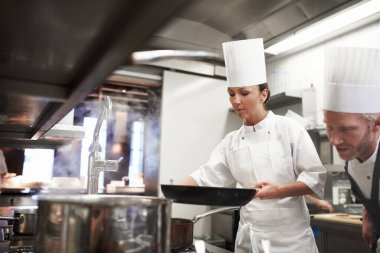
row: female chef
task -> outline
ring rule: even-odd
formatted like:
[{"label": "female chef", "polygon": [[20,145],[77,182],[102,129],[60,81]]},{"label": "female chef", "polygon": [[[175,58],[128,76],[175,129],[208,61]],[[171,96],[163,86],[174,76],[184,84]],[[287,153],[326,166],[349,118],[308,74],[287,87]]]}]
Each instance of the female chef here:
[{"label": "female chef", "polygon": [[309,222],[309,215],[303,195],[310,194],[322,198],[326,176],[326,171],[322,165],[314,146],[306,130],[289,118],[276,115],[272,112],[266,110],[264,105],[269,98],[270,92],[266,83],[265,57],[262,38],[223,43],[224,56],[226,65],[229,99],[235,111],[244,122],[241,128],[228,134],[213,151],[208,162],[183,180],[179,184],[205,186],[218,186],[231,187],[237,184],[245,188],[256,187],[261,187],[254,199],[240,209],[240,220],[235,247],[235,253],[263,252],[263,244],[270,242],[270,253],[313,253],[318,252]]}]

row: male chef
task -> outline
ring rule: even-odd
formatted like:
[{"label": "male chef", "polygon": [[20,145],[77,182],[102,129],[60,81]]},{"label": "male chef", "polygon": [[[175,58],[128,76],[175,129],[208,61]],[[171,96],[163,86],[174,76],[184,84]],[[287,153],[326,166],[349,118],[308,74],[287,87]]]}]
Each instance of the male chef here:
[{"label": "male chef", "polygon": [[380,253],[380,216],[379,193],[380,163],[379,135],[380,131],[380,49],[368,48],[331,48],[326,50],[325,60],[324,111],[324,121],[326,125],[327,134],[331,144],[335,147],[341,158],[346,161],[345,169],[351,184],[352,191],[363,205],[363,222],[362,231],[364,240],[374,253]]}]

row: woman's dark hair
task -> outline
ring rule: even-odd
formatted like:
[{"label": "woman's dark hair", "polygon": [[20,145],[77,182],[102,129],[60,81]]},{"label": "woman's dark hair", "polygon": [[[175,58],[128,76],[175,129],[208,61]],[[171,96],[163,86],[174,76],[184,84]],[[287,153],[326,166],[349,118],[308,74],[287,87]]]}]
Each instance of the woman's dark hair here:
[{"label": "woman's dark hair", "polygon": [[264,104],[269,100],[270,96],[270,91],[269,87],[267,83],[263,83],[263,84],[258,85],[260,92],[264,91],[265,89],[268,90],[268,95],[265,101],[264,100]]}]

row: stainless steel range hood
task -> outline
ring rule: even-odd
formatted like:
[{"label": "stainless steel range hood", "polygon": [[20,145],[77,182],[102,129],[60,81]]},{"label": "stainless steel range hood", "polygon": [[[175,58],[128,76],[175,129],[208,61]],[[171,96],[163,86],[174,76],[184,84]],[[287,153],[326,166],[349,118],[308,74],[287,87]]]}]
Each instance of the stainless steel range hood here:
[{"label": "stainless steel range hood", "polygon": [[173,1],[169,0],[142,1],[136,0],[100,0],[54,1],[37,0],[29,1],[0,1],[0,141],[0,146],[11,145],[19,147],[55,144],[55,142],[42,136],[48,137],[55,132],[62,132],[60,126],[54,127],[59,121],[105,80],[107,76],[120,66],[128,63],[130,54],[135,51],[141,50],[148,39],[181,8],[185,7],[188,1],[182,0]]},{"label": "stainless steel range hood", "polygon": [[360,2],[359,0],[332,0],[328,1],[312,0],[238,0],[232,1],[210,0],[193,0],[191,5],[175,15],[168,24],[158,31],[150,40],[147,46],[152,49],[162,49],[195,50],[206,51],[222,55],[222,42],[234,40],[253,38],[263,38],[265,46],[269,46],[297,31],[339,11]]},{"label": "stainless steel range hood", "polygon": [[65,141],[72,140],[76,140],[84,138],[85,132],[85,128],[82,126],[78,126],[74,125],[74,110],[71,110],[68,114],[55,125],[44,134],[41,138],[42,139],[48,140]]}]

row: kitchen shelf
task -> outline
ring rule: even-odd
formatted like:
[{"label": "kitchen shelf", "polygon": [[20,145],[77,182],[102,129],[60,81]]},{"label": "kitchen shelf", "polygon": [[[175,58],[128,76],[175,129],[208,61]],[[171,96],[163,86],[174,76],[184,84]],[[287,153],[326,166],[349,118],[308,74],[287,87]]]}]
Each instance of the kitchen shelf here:
[{"label": "kitchen shelf", "polygon": [[51,143],[60,143],[49,140],[42,140],[43,135],[76,106],[92,91],[96,89],[113,71],[122,65],[130,62],[129,57],[135,51],[141,50],[148,39],[177,12],[185,6],[185,0],[172,1],[168,0],[141,1],[137,0],[116,0],[42,1],[1,1],[0,6],[0,130],[0,145],[15,143],[26,146],[33,145],[47,145]]},{"label": "kitchen shelf", "polygon": [[[284,107],[295,104],[302,103],[302,98],[299,96],[291,96],[284,92],[277,94],[270,97],[270,98],[266,104],[267,109],[270,110],[276,109],[279,108]],[[230,112],[234,112],[234,110],[231,106],[229,109]]]}]

